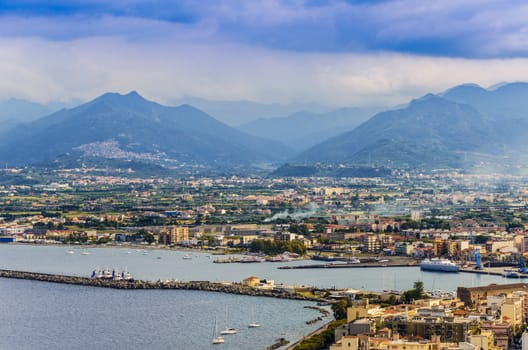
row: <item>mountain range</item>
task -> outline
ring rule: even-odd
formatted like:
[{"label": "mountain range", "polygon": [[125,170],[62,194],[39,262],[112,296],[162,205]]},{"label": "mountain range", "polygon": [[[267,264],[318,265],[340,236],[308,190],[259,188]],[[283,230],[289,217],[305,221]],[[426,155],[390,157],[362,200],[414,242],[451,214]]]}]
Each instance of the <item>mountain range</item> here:
[{"label": "mountain range", "polygon": [[47,115],[59,109],[64,107],[64,105],[60,103],[56,103],[42,104],[20,99],[9,99],[0,101],[0,131],[7,130],[21,123],[26,123]]},{"label": "mountain range", "polygon": [[[189,105],[170,107],[146,100],[135,92],[126,94],[108,93],[74,108],[60,110],[45,117],[28,122],[0,135],[0,161],[15,165],[47,163],[67,159],[96,159],[129,161],[168,166],[181,166],[185,164],[219,165],[290,164],[280,169],[286,174],[299,174],[307,169],[314,174],[318,172],[309,164],[340,164],[346,166],[324,166],[323,175],[339,169],[341,174],[364,174],[369,172],[367,167],[427,169],[450,168],[498,170],[519,167],[527,168],[528,160],[526,156],[528,121],[528,83],[511,83],[488,89],[468,84],[455,87],[437,95],[428,94],[401,107],[374,114],[375,109],[346,108],[333,111],[313,112],[298,112],[282,118],[261,118],[235,128],[216,119],[201,110]],[[375,174],[386,174],[385,170]]]},{"label": "mountain range", "polygon": [[296,151],[300,152],[341,133],[345,131],[353,129],[360,124],[365,121],[381,109],[374,107],[368,108],[343,108],[324,113],[302,112],[298,112],[285,117],[269,118],[262,118],[239,126],[238,129],[255,136],[271,139],[284,143]]},{"label": "mountain range", "polygon": [[188,104],[200,109],[224,123],[231,126],[237,127],[258,119],[281,118],[291,115],[300,111],[309,111],[313,113],[325,113],[331,111],[333,108],[316,104],[299,104],[295,103],[289,104],[280,104],[276,103],[268,104],[244,100],[234,101],[209,100],[191,96],[186,96],[172,101],[174,105]]},{"label": "mountain range", "polygon": [[492,91],[472,85],[465,85],[453,88],[440,95],[429,94],[413,101],[405,107],[377,114],[353,130],[331,138],[307,150],[294,158],[297,163],[307,162],[338,163],[395,167],[428,168],[495,168],[514,165],[525,162],[526,132],[528,125],[528,103],[522,102],[528,94],[528,84],[515,83],[502,86]]},{"label": "mountain range", "polygon": [[5,134],[0,139],[0,160],[16,165],[40,163],[52,160],[64,155],[139,160],[150,162],[159,162],[170,161],[215,164],[244,164],[284,159],[292,153],[287,147],[279,143],[250,136],[220,122],[203,112],[189,105],[183,105],[176,107],[167,107],[145,99],[135,92],[124,95],[108,93],[75,108],[61,110],[48,116],[29,123]]}]

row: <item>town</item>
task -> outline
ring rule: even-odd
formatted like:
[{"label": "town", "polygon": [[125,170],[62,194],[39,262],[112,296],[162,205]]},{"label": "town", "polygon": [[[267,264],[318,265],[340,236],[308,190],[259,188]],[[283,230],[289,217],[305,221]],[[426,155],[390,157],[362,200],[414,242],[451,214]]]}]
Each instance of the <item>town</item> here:
[{"label": "town", "polygon": [[[38,172],[34,169],[5,169],[1,171],[2,183],[0,190],[0,242],[10,244],[131,247],[209,251],[220,256],[213,261],[220,263],[239,263],[312,259],[314,264],[279,268],[354,268],[402,266],[417,266],[426,259],[450,259],[462,272],[504,275],[509,270],[518,282],[477,287],[460,285],[456,291],[426,290],[418,277],[413,289],[384,291],[336,290],[331,293],[335,319],[320,334],[332,334],[312,348],[307,339],[297,345],[298,349],[312,349],[328,346],[332,349],[503,349],[519,347],[528,317],[528,295],[525,282],[524,253],[528,252],[528,178],[502,175],[471,175],[448,171],[428,174],[393,171],[390,176],[370,178],[280,178],[257,176],[239,177],[231,176],[221,177],[155,178],[135,177],[133,173],[102,175],[95,169],[82,168]],[[240,283],[256,288],[274,289],[273,282],[252,275]]]}]

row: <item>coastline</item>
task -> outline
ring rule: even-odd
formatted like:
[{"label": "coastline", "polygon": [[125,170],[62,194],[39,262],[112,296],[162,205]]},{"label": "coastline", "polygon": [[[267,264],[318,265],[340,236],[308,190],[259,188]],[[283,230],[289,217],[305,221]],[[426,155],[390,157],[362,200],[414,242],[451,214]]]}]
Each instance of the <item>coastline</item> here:
[{"label": "coastline", "polygon": [[292,350],[302,342],[303,340],[313,336],[320,333],[324,331],[328,328],[329,324],[333,322],[335,320],[332,318],[326,322],[318,328],[308,333],[296,341],[288,345],[284,350]]}]

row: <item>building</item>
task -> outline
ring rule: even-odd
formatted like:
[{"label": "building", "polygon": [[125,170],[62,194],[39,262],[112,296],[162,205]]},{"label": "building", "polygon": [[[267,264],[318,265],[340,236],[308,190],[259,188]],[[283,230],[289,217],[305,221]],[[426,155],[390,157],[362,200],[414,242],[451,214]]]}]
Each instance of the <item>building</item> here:
[{"label": "building", "polygon": [[503,349],[509,349],[510,340],[513,336],[513,326],[509,323],[499,323],[491,321],[483,321],[480,326],[482,331],[488,331],[492,332],[495,340],[495,345],[500,347]]},{"label": "building", "polygon": [[401,336],[418,336],[427,339],[431,339],[435,336],[439,336],[442,342],[462,342],[466,341],[467,334],[469,330],[476,326],[476,321],[464,318],[444,317],[421,317],[417,316],[410,318],[397,316],[385,320],[384,326],[392,329],[394,335],[397,333]]},{"label": "building", "polygon": [[524,319],[523,308],[523,299],[520,297],[510,297],[505,299],[501,306],[501,317],[503,322],[507,322],[511,324],[515,327],[515,326],[519,326],[523,324]]},{"label": "building", "polygon": [[491,284],[487,286],[473,287],[457,287],[457,296],[460,300],[464,302],[466,306],[470,306],[479,305],[487,300],[488,296],[503,294],[507,295],[514,292],[523,291],[528,291],[528,283],[515,283],[513,284]]},{"label": "building", "polygon": [[260,283],[260,278],[259,278],[255,276],[250,276],[242,281],[242,284],[246,286],[254,287],[258,287]]},{"label": "building", "polygon": [[180,242],[189,240],[189,231],[188,227],[178,226],[170,226],[163,229],[159,230],[158,235],[158,242],[161,244],[171,245],[172,244],[176,244]]}]

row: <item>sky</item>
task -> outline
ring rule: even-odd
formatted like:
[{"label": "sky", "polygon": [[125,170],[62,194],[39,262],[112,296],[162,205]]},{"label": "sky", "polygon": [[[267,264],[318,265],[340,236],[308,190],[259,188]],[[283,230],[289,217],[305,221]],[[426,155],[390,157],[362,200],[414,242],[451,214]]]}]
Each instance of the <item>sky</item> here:
[{"label": "sky", "polygon": [[193,96],[214,100],[247,100],[265,103],[309,103],[335,107],[379,105],[398,105],[430,92],[437,93],[459,84],[474,83],[487,87],[503,82],[528,81],[528,3],[521,0],[370,0],[264,0],[152,1],[134,0],[58,0],[54,1],[0,0],[0,99],[20,98],[38,102],[88,100],[108,91],[125,93],[134,90],[151,99],[168,104],[184,96]]}]

